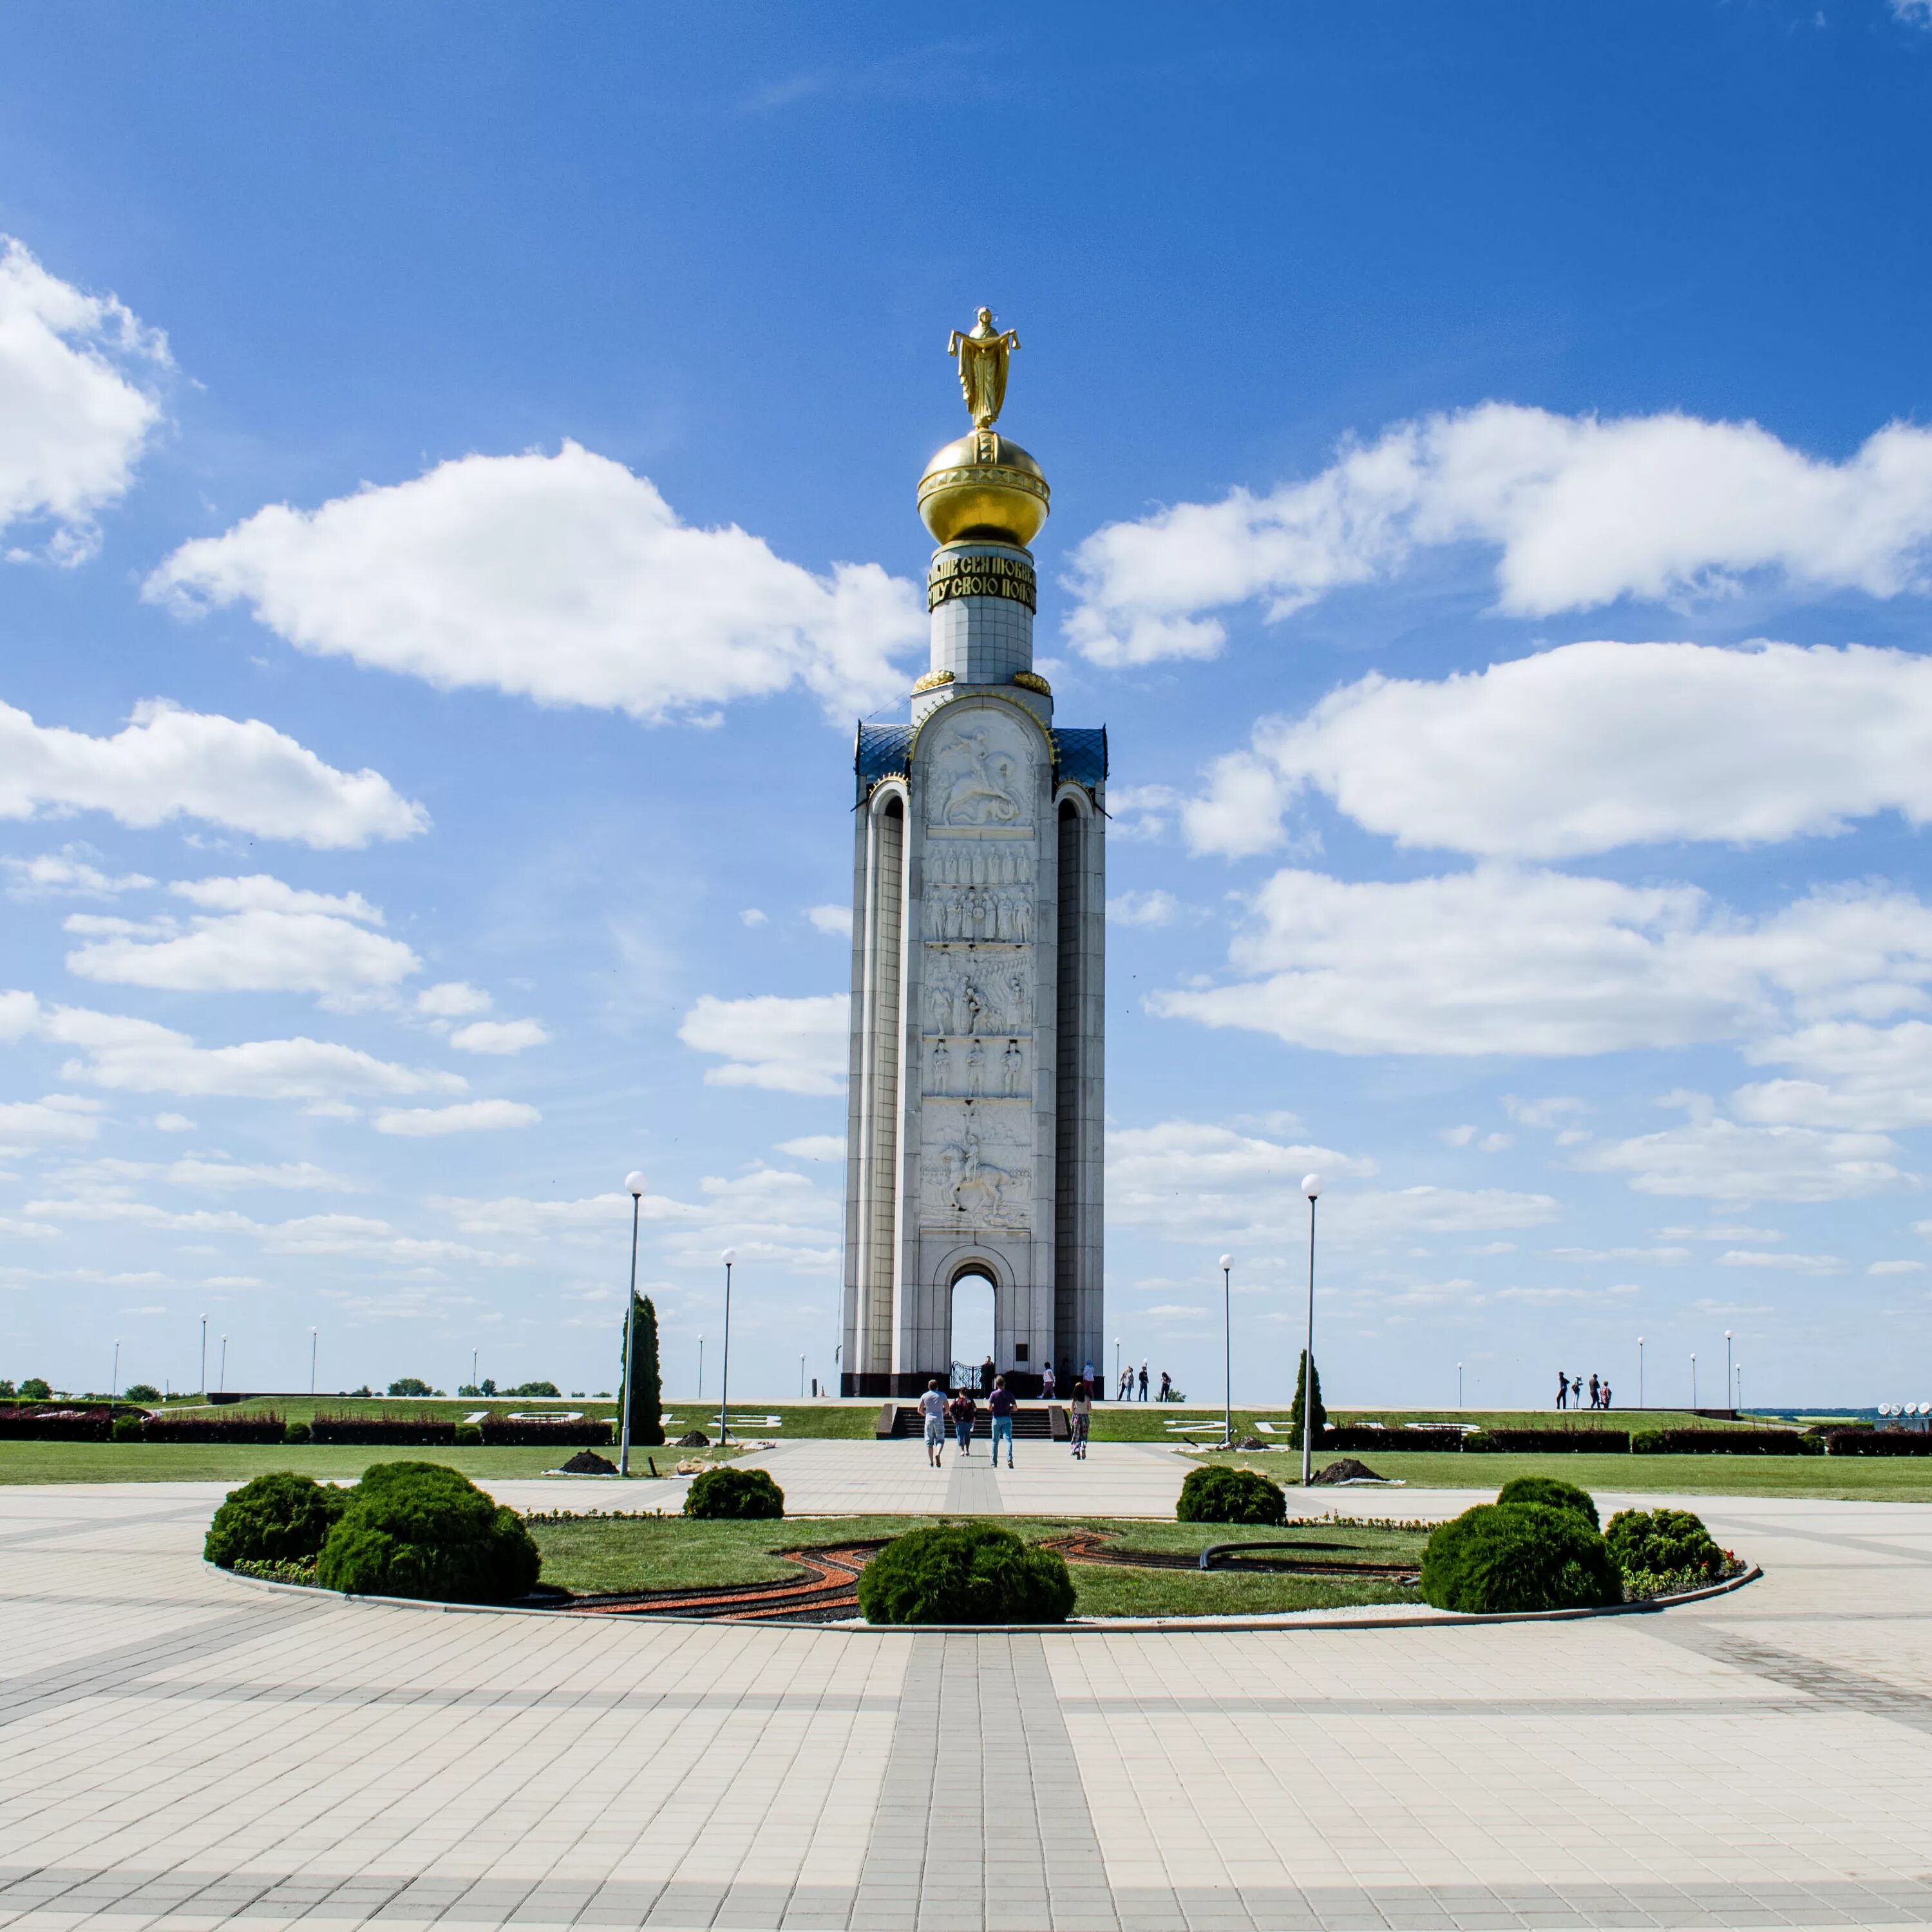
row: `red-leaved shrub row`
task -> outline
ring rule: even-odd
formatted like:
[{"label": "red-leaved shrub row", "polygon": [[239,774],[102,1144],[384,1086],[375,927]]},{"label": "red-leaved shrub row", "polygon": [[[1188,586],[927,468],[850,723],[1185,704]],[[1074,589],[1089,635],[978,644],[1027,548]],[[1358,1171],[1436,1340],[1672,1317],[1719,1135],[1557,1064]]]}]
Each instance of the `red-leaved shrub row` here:
[{"label": "red-leaved shrub row", "polygon": [[329,1416],[317,1414],[311,1424],[311,1440],[316,1444],[451,1446],[455,1443],[458,1424],[455,1420],[412,1418]]},{"label": "red-leaved shrub row", "polygon": [[1316,1445],[1324,1450],[1382,1452],[1408,1451],[1458,1452],[1462,1445],[1462,1431],[1453,1426],[1426,1426],[1412,1428],[1362,1424],[1338,1424],[1320,1432]]},{"label": "red-leaved shrub row", "polygon": [[141,1425],[142,1440],[151,1442],[183,1442],[206,1444],[280,1444],[285,1440],[286,1424],[280,1414],[259,1413],[245,1416],[149,1415]]},{"label": "red-leaved shrub row", "polygon": [[1480,1431],[1465,1437],[1462,1447],[1468,1452],[1504,1454],[1530,1452],[1626,1454],[1631,1441],[1628,1430],[1589,1426],[1507,1429]]},{"label": "red-leaved shrub row", "polygon": [[572,1448],[608,1446],[613,1438],[611,1423],[603,1420],[514,1420],[491,1415],[478,1425],[485,1445]]},{"label": "red-leaved shrub row", "polygon": [[1821,1453],[1815,1442],[1796,1430],[1758,1427],[1737,1429],[1684,1427],[1640,1432],[1634,1437],[1632,1448],[1638,1454],[1718,1454],[1769,1456],[1798,1456]]},{"label": "red-leaved shrub row", "polygon": [[111,1437],[112,1411],[106,1406],[68,1408],[40,1404],[0,1406],[0,1439],[20,1439],[107,1442]]},{"label": "red-leaved shrub row", "polygon": [[1834,1455],[1880,1456],[1932,1455],[1932,1433],[1898,1430],[1840,1430],[1828,1432],[1826,1438],[1829,1454]]}]

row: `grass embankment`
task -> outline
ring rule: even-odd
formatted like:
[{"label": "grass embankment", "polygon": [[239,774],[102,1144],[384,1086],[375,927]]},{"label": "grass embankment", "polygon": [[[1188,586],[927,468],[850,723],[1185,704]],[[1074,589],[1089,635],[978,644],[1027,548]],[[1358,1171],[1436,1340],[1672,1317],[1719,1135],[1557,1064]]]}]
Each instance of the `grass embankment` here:
[{"label": "grass embankment", "polygon": [[[690,1522],[680,1517],[589,1519],[531,1525],[544,1560],[543,1580],[583,1593],[681,1588],[781,1580],[796,1573],[778,1552],[892,1537],[941,1520],[934,1516],[874,1516],[770,1522]],[[1394,1582],[1121,1567],[1076,1562],[1069,1566],[1077,1590],[1076,1616],[1240,1614],[1418,1600],[1414,1590]],[[1195,1556],[1210,1544],[1264,1540],[1282,1536],[1342,1548],[1310,1552],[1336,1558],[1419,1564],[1424,1534],[1385,1525],[1336,1529],[1326,1524],[1285,1530],[1125,1520],[1004,1517],[998,1520],[1033,1542],[1078,1532],[1112,1534],[1123,1550]]]},{"label": "grass embankment", "polygon": [[[493,1479],[540,1475],[574,1452],[568,1449],[398,1445],[281,1445],[87,1443],[0,1441],[0,1485],[70,1483],[109,1484],[174,1481],[242,1482],[271,1471],[291,1471],[324,1480],[356,1480],[372,1464],[403,1460],[430,1461],[449,1466],[485,1486]],[[724,1450],[633,1449],[633,1481],[649,1477],[649,1458],[668,1477],[680,1460],[732,1460],[742,1452],[734,1446]],[[593,1492],[597,1485],[587,1478],[580,1486]],[[615,1449],[603,1452],[615,1460]]]},{"label": "grass embankment", "polygon": [[[496,1415],[579,1414],[616,1424],[616,1405],[611,1399],[484,1397],[430,1400],[408,1397],[322,1396],[271,1398],[212,1405],[193,1397],[171,1399],[164,1406],[167,1414],[207,1414],[230,1418],[272,1413],[288,1422],[311,1422],[316,1414],[449,1421],[486,1412]],[[846,1406],[758,1401],[730,1406],[732,1434],[773,1439],[793,1436],[872,1439],[878,1404]],[[664,1420],[671,1434],[695,1428],[715,1436],[718,1417],[716,1400],[707,1404],[694,1401],[664,1403]]]},{"label": "grass embankment", "polygon": [[[1593,1492],[1778,1496],[1852,1501],[1932,1502],[1932,1457],[1783,1456],[1712,1454],[1683,1456],[1369,1453],[1355,1456],[1382,1476],[1400,1479],[1417,1488],[1492,1491],[1518,1475],[1556,1476]],[[1298,1493],[1299,1456],[1244,1455],[1206,1454],[1198,1460],[1256,1468],[1276,1481],[1292,1484],[1291,1501]],[[1364,1498],[1374,1492],[1354,1490],[1346,1493]],[[1334,1457],[1318,1454],[1317,1466]]]}]

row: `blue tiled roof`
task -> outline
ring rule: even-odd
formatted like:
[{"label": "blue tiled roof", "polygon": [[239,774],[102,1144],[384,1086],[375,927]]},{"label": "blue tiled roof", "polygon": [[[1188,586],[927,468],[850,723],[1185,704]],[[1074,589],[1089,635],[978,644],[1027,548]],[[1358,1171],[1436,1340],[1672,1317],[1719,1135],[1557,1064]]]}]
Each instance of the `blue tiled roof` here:
[{"label": "blue tiled roof", "polygon": [[1106,727],[1088,728],[1056,729],[1053,734],[1058,754],[1058,778],[1091,787],[1104,783],[1108,774],[1108,742]]},{"label": "blue tiled roof", "polygon": [[872,724],[862,723],[859,725],[855,748],[855,766],[860,798],[862,800],[878,781],[888,776],[905,774],[914,734],[910,724]]},{"label": "blue tiled roof", "polygon": [[[906,774],[914,734],[910,724],[861,724],[858,727],[855,748],[855,770],[859,799],[862,802],[880,779]],[[1056,778],[1092,788],[1104,783],[1108,774],[1108,742],[1106,728],[1058,729],[1051,734],[1056,752]]]}]

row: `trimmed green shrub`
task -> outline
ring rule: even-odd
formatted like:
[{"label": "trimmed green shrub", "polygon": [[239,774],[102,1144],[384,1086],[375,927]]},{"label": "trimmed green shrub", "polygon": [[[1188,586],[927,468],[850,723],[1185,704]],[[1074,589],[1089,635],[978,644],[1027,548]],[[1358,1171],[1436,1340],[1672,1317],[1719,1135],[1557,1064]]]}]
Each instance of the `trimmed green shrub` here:
[{"label": "trimmed green shrub", "polygon": [[483,1445],[484,1436],[482,1426],[473,1423],[459,1423],[455,1426],[453,1439],[456,1446],[479,1447]]},{"label": "trimmed green shrub", "polygon": [[211,1416],[198,1414],[149,1415],[143,1423],[143,1438],[149,1442],[176,1442],[201,1444],[283,1444],[286,1439],[285,1421],[279,1414],[266,1412],[247,1416]]},{"label": "trimmed green shrub", "polygon": [[204,1557],[220,1567],[231,1568],[240,1559],[278,1563],[314,1556],[350,1504],[349,1493],[292,1472],[264,1474],[230,1493],[215,1514],[204,1542]]},{"label": "trimmed green shrub", "polygon": [[134,1416],[122,1416],[114,1420],[111,1429],[111,1440],[118,1443],[139,1442],[145,1439],[142,1418]]},{"label": "trimmed green shrub", "polygon": [[284,1432],[284,1442],[289,1444],[307,1444],[311,1442],[313,1432],[310,1424],[298,1420],[288,1423]]},{"label": "trimmed green shrub", "polygon": [[1501,1504],[1530,1503],[1574,1510],[1586,1518],[1593,1530],[1600,1527],[1598,1511],[1592,1496],[1585,1490],[1558,1478],[1527,1474],[1512,1480],[1502,1486],[1496,1501]]},{"label": "trimmed green shrub", "polygon": [[1286,1514],[1286,1498],[1282,1487],[1256,1471],[1220,1465],[1194,1468],[1184,1480],[1175,1512],[1178,1521],[1271,1526],[1283,1523]]},{"label": "trimmed green shrub", "polygon": [[457,1601],[504,1602],[526,1595],[539,1575],[541,1558],[529,1532],[514,1511],[500,1506],[458,1472],[442,1465],[406,1462],[373,1466],[365,1474],[320,1551],[316,1579],[322,1587],[347,1593]]},{"label": "trimmed green shrub", "polygon": [[514,1420],[505,1415],[488,1414],[476,1426],[487,1445],[549,1448],[604,1447],[612,1441],[612,1424],[601,1418]]},{"label": "trimmed green shrub", "polygon": [[1478,1506],[1433,1531],[1425,1548],[1420,1576],[1421,1594],[1435,1607],[1469,1613],[1490,1614],[1604,1606],[1623,1600],[1621,1576],[1602,1536],[1575,1510],[1531,1502]]},{"label": "trimmed green shrub", "polygon": [[1621,1570],[1674,1573],[1694,1570],[1707,1579],[1721,1576],[1726,1566],[1724,1554],[1711,1537],[1700,1519],[1694,1513],[1666,1508],[1648,1510],[1624,1510],[1612,1517],[1606,1532],[1606,1546]]},{"label": "trimmed green shrub", "polygon": [[1076,1594],[1064,1559],[1054,1552],[1028,1546],[1015,1532],[991,1522],[978,1521],[920,1528],[893,1539],[871,1561],[860,1576],[857,1589],[860,1610],[868,1622],[882,1624],[1062,1623],[1072,1607]]},{"label": "trimmed green shrub", "polygon": [[312,1439],[318,1444],[410,1446],[449,1446],[454,1444],[455,1421],[439,1418],[392,1417],[386,1413],[378,1417],[315,1415],[312,1424]]},{"label": "trimmed green shrub", "polygon": [[1372,1424],[1344,1424],[1328,1427],[1318,1436],[1313,1447],[1326,1450],[1394,1453],[1458,1453],[1462,1449],[1464,1431],[1455,1425],[1382,1426]]},{"label": "trimmed green shrub", "polygon": [[721,1466],[703,1471],[692,1482],[682,1506],[682,1514],[691,1518],[754,1520],[782,1518],[784,1514],[783,1492],[766,1471]]}]

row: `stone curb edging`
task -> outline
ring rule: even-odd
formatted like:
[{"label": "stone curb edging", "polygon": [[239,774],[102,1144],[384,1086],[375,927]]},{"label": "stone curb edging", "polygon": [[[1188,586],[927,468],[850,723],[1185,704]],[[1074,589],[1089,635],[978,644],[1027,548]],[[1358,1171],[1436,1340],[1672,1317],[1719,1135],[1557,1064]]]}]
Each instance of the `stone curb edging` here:
[{"label": "stone curb edging", "polygon": [[[1381,1630],[1544,1622],[1654,1613],[1728,1594],[1762,1577],[1762,1567],[1754,1564],[1736,1576],[1697,1590],[1618,1605],[1538,1612],[1468,1614],[1440,1612],[1397,1618],[1334,1618],[1297,1622],[1300,1612],[1250,1618],[1084,1619],[1050,1624],[882,1625],[848,1623],[764,1624],[767,1628],[841,1635],[1004,1633],[1088,1635]],[[530,1616],[555,1619],[557,1610],[511,1605],[472,1604],[321,1591],[316,1587],[238,1575],[203,1559],[204,1565],[236,1584],[307,1599],[368,1604],[431,1612]],[[664,1616],[637,1621],[669,1624],[713,1624],[731,1620]]]}]

